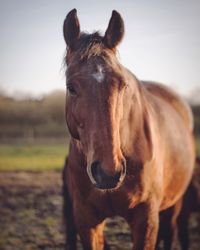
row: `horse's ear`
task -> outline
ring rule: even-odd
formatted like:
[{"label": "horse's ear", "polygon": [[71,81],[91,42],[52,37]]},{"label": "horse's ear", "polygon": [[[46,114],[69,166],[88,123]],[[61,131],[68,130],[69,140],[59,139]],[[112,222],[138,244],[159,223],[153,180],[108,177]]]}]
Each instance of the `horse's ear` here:
[{"label": "horse's ear", "polygon": [[115,49],[116,47],[121,41],[123,37],[124,33],[124,24],[123,20],[121,16],[117,11],[113,10],[111,18],[109,22],[109,24],[104,36],[103,41],[104,45],[109,48],[111,49]]},{"label": "horse's ear", "polygon": [[77,39],[79,38],[80,34],[80,26],[79,21],[77,15],[77,11],[76,9],[72,9],[67,15],[64,21],[63,30],[64,38],[67,45],[70,49],[73,49],[73,47]]}]

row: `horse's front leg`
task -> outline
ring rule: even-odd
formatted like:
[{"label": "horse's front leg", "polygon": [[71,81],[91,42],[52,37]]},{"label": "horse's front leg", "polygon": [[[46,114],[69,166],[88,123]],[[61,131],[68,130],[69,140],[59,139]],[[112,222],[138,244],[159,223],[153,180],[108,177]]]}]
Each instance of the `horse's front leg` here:
[{"label": "horse's front leg", "polygon": [[84,221],[76,221],[76,224],[79,236],[82,243],[83,247],[84,250],[105,250],[109,249],[104,239],[104,235],[103,233],[105,222],[101,222],[101,223],[95,226],[91,227],[89,226],[87,221],[83,222]]},{"label": "horse's front leg", "polygon": [[158,206],[151,204],[142,203],[137,206],[131,213],[129,217],[128,222],[131,228],[133,241],[133,250],[154,250],[155,248],[157,238],[159,223],[159,215]]},{"label": "horse's front leg", "polygon": [[76,250],[77,248],[77,234],[74,221],[73,208],[72,201],[70,197],[69,190],[67,185],[66,176],[65,178],[67,167],[67,160],[66,160],[63,172],[63,214],[65,229],[65,235],[66,239],[65,240],[65,249],[68,250]]}]

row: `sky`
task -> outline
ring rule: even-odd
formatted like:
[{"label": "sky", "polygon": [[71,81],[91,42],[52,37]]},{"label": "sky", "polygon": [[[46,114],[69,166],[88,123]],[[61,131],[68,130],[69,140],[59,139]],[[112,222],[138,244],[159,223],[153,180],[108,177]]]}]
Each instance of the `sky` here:
[{"label": "sky", "polygon": [[65,90],[65,76],[62,62],[65,52],[65,45],[62,32],[63,21],[66,15],[70,10],[76,7],[82,31],[92,32],[98,30],[105,32],[113,9],[117,10],[123,17],[125,24],[125,35],[123,40],[118,49],[119,58],[121,63],[132,71],[139,79],[159,81],[172,87],[180,93],[187,96],[192,92],[200,91],[200,0],[170,0],[166,1],[156,0],[122,0],[103,0],[99,1],[79,0],[56,0],[0,0],[0,90],[4,90],[8,93],[12,95],[20,92],[25,93],[29,93],[34,96],[44,94],[55,89],[60,89]]}]

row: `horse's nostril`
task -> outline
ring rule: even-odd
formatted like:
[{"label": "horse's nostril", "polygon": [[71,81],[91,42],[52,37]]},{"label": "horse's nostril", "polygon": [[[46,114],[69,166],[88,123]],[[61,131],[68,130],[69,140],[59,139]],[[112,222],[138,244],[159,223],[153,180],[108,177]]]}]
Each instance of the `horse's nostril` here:
[{"label": "horse's nostril", "polygon": [[96,182],[101,182],[101,178],[100,167],[100,162],[96,161],[92,163],[91,166],[91,172],[93,177]]},{"label": "horse's nostril", "polygon": [[101,186],[107,183],[112,177],[112,176],[107,175],[103,170],[99,161],[96,161],[92,163],[91,168],[91,172],[94,179],[96,183],[96,186],[100,188],[101,188]]},{"label": "horse's nostril", "polygon": [[117,183],[119,180],[121,175],[121,171],[117,172],[113,177],[113,181],[114,179]]},{"label": "horse's nostril", "polygon": [[101,166],[100,162],[96,161],[91,164],[91,173],[96,183],[96,186],[101,189],[109,189],[114,188],[123,180],[124,176],[124,168],[121,168],[121,170],[117,172],[113,175],[109,175],[105,173],[101,167]]}]

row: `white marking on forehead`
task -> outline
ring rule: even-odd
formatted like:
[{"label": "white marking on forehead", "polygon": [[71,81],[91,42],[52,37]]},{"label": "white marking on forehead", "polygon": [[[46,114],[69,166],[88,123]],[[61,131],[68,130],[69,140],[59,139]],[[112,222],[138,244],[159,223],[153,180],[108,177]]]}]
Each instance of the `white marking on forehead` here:
[{"label": "white marking on forehead", "polygon": [[96,72],[91,75],[94,77],[97,82],[101,83],[104,79],[103,67],[101,65],[97,65],[97,72]]}]

